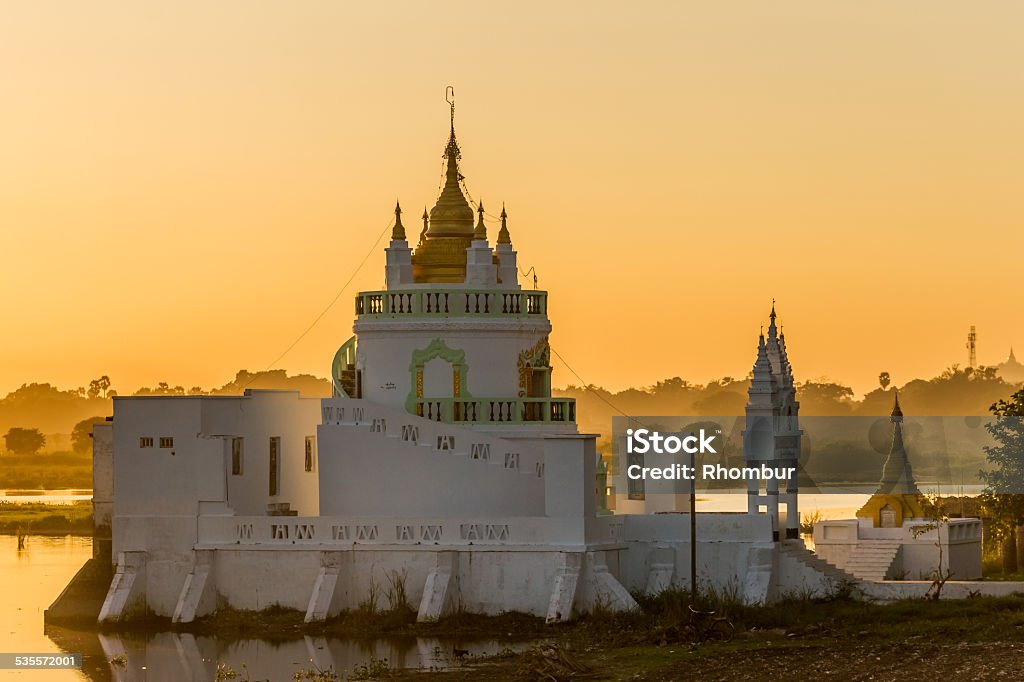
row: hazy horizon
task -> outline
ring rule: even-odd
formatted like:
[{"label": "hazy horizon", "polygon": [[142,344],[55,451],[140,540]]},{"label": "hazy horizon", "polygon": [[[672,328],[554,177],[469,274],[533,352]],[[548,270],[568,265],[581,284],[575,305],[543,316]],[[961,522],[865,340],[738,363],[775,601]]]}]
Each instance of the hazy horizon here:
[{"label": "hazy horizon", "polygon": [[[550,297],[553,348],[588,382],[614,390],[679,376],[694,382],[746,374],[755,358],[758,331],[775,297],[797,378],[839,381],[862,395],[888,370],[895,384],[966,363],[965,338],[971,324],[979,329],[979,363],[994,366],[1024,334],[1024,291],[1019,287],[1024,143],[1024,45],[1018,37],[1024,6],[1006,1],[976,6],[919,0],[894,5],[811,2],[648,3],[643,11],[613,3],[523,3],[513,8],[466,3],[345,5],[329,2],[257,5],[234,1],[158,6],[102,1],[85,5],[13,4],[0,28],[0,58],[16,67],[0,72],[0,222],[6,235],[0,314],[7,330],[0,344],[0,393],[34,380],[71,389],[104,374],[126,389],[158,383],[218,386],[238,367],[264,371],[331,301],[390,220],[396,196],[405,207],[408,228],[435,198],[449,116],[443,88],[456,87],[456,121],[468,188],[493,211],[504,201],[522,269],[535,268]],[[383,286],[383,241],[329,314],[277,367],[326,377],[335,349],[351,335],[353,294]],[[556,386],[581,383],[554,358]]]}]

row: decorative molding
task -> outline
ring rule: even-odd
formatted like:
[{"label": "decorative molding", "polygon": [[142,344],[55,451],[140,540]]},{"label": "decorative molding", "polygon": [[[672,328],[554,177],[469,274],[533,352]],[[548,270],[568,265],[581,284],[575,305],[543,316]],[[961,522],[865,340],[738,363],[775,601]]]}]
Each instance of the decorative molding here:
[{"label": "decorative molding", "polygon": [[529,396],[532,380],[532,373],[534,369],[550,369],[550,354],[549,337],[545,335],[539,339],[533,346],[520,352],[517,361],[519,380],[518,396],[522,398]]},{"label": "decorative molding", "polygon": [[[406,399],[405,407],[408,412],[415,413],[417,401],[424,398],[423,379],[423,370],[426,363],[436,358],[446,361],[451,365],[453,373],[453,397],[472,397],[466,389],[468,368],[465,359],[465,351],[461,349],[454,349],[448,346],[442,338],[434,338],[425,348],[413,350],[409,368],[412,381],[412,387]],[[428,396],[432,398],[443,396]]]}]

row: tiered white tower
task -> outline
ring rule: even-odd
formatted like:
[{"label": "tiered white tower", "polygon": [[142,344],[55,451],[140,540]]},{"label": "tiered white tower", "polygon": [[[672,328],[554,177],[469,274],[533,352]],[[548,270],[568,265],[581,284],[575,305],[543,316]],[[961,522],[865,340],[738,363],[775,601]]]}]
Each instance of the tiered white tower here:
[{"label": "tiered white tower", "polygon": [[777,333],[775,305],[773,301],[767,341],[763,333],[759,336],[758,354],[753,369],[753,375],[746,412],[746,429],[743,434],[746,467],[758,467],[763,464],[775,468],[794,468],[794,475],[788,480],[784,491],[779,491],[779,481],[775,479],[764,482],[754,479],[748,481],[748,513],[757,515],[763,505],[772,519],[773,536],[777,541],[780,536],[780,494],[786,507],[786,538],[799,539],[798,485],[797,481],[801,434],[798,419],[799,404],[797,400],[792,368],[787,355],[784,334]]},{"label": "tiered white tower", "polygon": [[402,408],[410,413],[441,422],[471,424],[491,430],[525,426],[546,432],[575,433],[575,405],[572,399],[552,399],[547,291],[523,291],[518,282],[517,253],[513,250],[504,206],[500,215],[501,225],[493,250],[489,242],[483,202],[478,203],[475,227],[472,209],[463,191],[459,162],[462,155],[455,135],[453,106],[450,136],[443,155],[447,162],[444,187],[429,215],[424,210],[423,227],[415,250],[409,247],[400,206],[396,206],[394,227],[386,256],[386,290],[360,292],[355,299],[355,336],[339,349],[332,368],[336,395]]}]

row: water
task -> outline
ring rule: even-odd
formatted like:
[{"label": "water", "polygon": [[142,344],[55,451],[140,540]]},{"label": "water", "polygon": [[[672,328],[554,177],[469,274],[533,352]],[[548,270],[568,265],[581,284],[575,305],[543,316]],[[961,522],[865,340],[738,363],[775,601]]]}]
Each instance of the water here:
[{"label": "water", "polygon": [[27,503],[68,504],[78,501],[90,501],[92,497],[92,490],[36,490],[0,489],[0,502]]},{"label": "water", "polygon": [[[28,653],[84,653],[84,670],[0,670],[0,679],[54,682],[82,681],[99,682],[156,682],[213,681],[218,664],[227,664],[243,679],[246,670],[253,679],[291,681],[296,671],[332,668],[339,673],[351,673],[356,666],[368,664],[372,659],[386,659],[391,667],[420,668],[446,668],[459,663],[451,654],[455,648],[469,651],[471,656],[497,653],[506,648],[521,649],[524,645],[490,640],[456,641],[450,639],[403,637],[361,640],[300,636],[288,641],[274,643],[256,639],[221,641],[213,637],[174,633],[104,634],[53,627],[44,628],[43,613],[92,553],[92,538],[29,536],[25,550],[18,550],[15,536],[0,534],[0,574],[3,578],[3,607],[0,611],[0,651]],[[111,665],[110,660],[123,655],[125,665]]]},{"label": "water", "polygon": [[[18,550],[16,536],[0,535],[0,574],[3,578],[3,607],[0,611],[0,647],[4,652],[39,653],[63,653],[56,643],[44,634],[43,613],[92,553],[92,539],[80,537],[52,537],[30,536],[24,550]],[[48,682],[58,682],[89,679],[80,672],[69,670],[27,671],[0,670],[0,677],[27,680],[44,679]]]},{"label": "water", "polygon": [[[863,506],[871,496],[867,494],[823,494],[812,493],[808,494],[800,494],[798,500],[802,516],[810,516],[818,511],[822,520],[849,519],[854,518],[855,512]],[[746,494],[728,493],[702,493],[698,494],[696,506],[698,512],[747,512],[747,498]]]}]

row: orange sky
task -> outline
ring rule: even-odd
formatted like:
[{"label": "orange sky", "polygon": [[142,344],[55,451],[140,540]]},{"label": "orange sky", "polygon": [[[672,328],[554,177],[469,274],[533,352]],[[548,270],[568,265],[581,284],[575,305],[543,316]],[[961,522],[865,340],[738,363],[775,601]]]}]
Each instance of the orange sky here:
[{"label": "orange sky", "polygon": [[[754,361],[757,331],[776,297],[798,379],[829,377],[868,391],[884,369],[899,383],[964,361],[968,325],[978,325],[981,363],[999,362],[1014,339],[1024,352],[1024,288],[1020,286],[1024,174],[1024,3],[874,2],[431,3],[239,2],[43,2],[5,4],[0,32],[0,287],[0,393],[32,380],[73,387],[106,373],[122,393],[159,382],[220,386],[238,369],[264,370],[332,299],[390,219],[396,195],[414,218],[436,195],[448,122],[444,85],[456,86],[458,131],[469,189],[495,212],[504,200],[521,265],[536,268],[551,298],[554,346],[588,382],[619,388],[677,375],[696,381],[746,373]],[[352,333],[351,293],[383,284],[383,241],[340,302],[278,366],[327,376],[334,349]],[[556,386],[576,381],[556,368]]]}]

